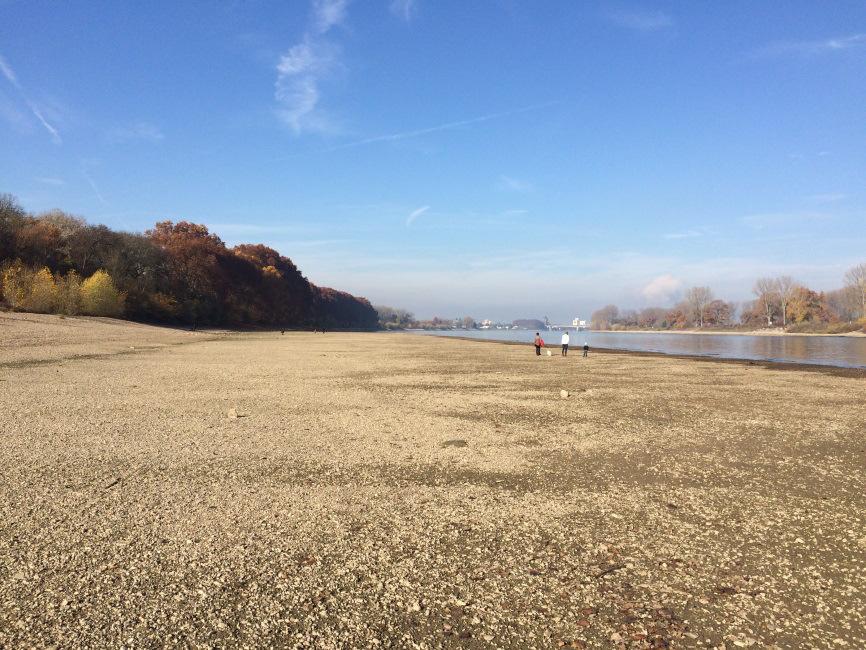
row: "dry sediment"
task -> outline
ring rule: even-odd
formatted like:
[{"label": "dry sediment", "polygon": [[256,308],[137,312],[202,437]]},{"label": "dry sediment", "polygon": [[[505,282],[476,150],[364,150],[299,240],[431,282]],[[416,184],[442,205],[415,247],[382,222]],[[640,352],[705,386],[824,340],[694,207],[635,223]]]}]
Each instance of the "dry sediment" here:
[{"label": "dry sediment", "polygon": [[106,320],[0,314],[0,647],[161,647],[168,645],[251,647],[766,647],[861,648],[866,644],[866,383],[857,377],[721,362],[623,354],[537,358],[532,348],[394,334],[194,333]]}]

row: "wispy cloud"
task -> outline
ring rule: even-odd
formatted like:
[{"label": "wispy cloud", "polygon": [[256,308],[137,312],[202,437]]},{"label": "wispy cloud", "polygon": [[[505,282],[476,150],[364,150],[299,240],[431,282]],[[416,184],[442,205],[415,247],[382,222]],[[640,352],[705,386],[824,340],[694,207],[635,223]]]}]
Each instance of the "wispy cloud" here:
[{"label": "wispy cloud", "polygon": [[472,118],[439,124],[434,126],[366,138],[319,150],[323,153],[383,142],[390,142],[403,140],[443,131],[452,130],[510,116],[551,106],[559,102],[548,102],[540,104],[536,104],[502,112],[494,113]]},{"label": "wispy cloud", "polygon": [[431,206],[427,205],[419,208],[411,212],[408,216],[406,222],[406,226],[408,227],[412,225],[416,219],[428,211],[429,211]]},{"label": "wispy cloud", "polygon": [[108,136],[111,141],[117,143],[121,143],[138,140],[144,141],[155,142],[162,141],[165,137],[160,128],[152,124],[146,122],[140,121],[127,126],[117,127],[110,130]]},{"label": "wispy cloud", "polygon": [[534,191],[534,185],[527,181],[505,175],[500,175],[497,186],[501,190],[524,193]]},{"label": "wispy cloud", "polygon": [[66,184],[66,183],[63,179],[51,177],[38,177],[34,180],[47,185],[58,186],[62,186]]},{"label": "wispy cloud", "polygon": [[36,105],[28,101],[28,105],[34,115],[51,136],[55,144],[62,144],[62,139],[57,129],[47,121],[42,112]]},{"label": "wispy cloud", "polygon": [[19,80],[16,74],[11,66],[1,54],[0,57],[0,72],[7,80],[18,92],[22,100],[27,106],[33,115],[43,127],[51,136],[53,142],[58,145],[62,144],[62,139],[59,132],[45,117],[42,110],[31,100]]},{"label": "wispy cloud", "polygon": [[866,33],[857,33],[852,35],[813,40],[789,41],[772,43],[759,50],[757,54],[768,56],[799,55],[820,55],[857,49],[866,48]]},{"label": "wispy cloud", "polygon": [[608,12],[607,15],[608,19],[621,27],[643,32],[657,31],[674,26],[674,20],[670,15],[660,11],[651,11],[635,9],[624,9]]},{"label": "wispy cloud", "polygon": [[411,20],[413,14],[415,9],[415,0],[392,0],[390,7],[391,12],[395,15],[403,19],[407,22]]},{"label": "wispy cloud", "polygon": [[347,9],[349,4],[348,0],[313,0],[313,6],[314,28],[320,34],[325,34],[332,28],[343,23],[346,17]]},{"label": "wispy cloud", "polygon": [[15,87],[20,89],[20,85],[17,79],[17,77],[14,71],[2,55],[0,55],[0,72],[5,76],[7,80],[15,86]]},{"label": "wispy cloud", "polygon": [[324,38],[329,31],[346,20],[348,0],[313,0],[311,26],[300,41],[281,56],[276,68],[275,97],[279,105],[277,116],[297,134],[305,132],[327,132],[333,130],[333,125],[320,108],[321,82],[340,66],[340,48]]},{"label": "wispy cloud", "polygon": [[109,206],[110,205],[100,191],[95,181],[88,171],[86,164],[82,166],[82,174],[85,179],[90,186],[98,200],[105,206]]}]

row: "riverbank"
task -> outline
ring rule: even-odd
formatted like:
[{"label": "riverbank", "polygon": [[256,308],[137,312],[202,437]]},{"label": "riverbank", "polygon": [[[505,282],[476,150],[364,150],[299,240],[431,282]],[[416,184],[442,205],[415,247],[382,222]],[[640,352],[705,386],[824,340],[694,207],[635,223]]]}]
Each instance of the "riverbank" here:
[{"label": "riverbank", "polygon": [[866,384],[859,378],[750,364],[621,353],[536,357],[530,347],[399,334],[193,333],[107,320],[20,319],[16,314],[0,326],[0,570],[0,646],[216,646],[367,647],[372,645],[495,648],[700,646],[861,647],[866,644],[863,596],[866,586]]},{"label": "riverbank", "polygon": [[685,329],[679,330],[637,329],[599,330],[588,330],[586,331],[607,332],[619,334],[681,334],[759,336],[786,336],[809,337],[866,337],[866,332],[858,331],[841,333],[787,332],[780,328],[772,329],[744,330]]},{"label": "riverbank", "polygon": [[[866,367],[850,367],[831,365],[736,358],[730,358],[692,354],[682,354],[644,350],[632,350],[591,346],[591,354],[609,354],[691,361],[709,361],[721,364],[730,364],[740,366],[760,367],[784,372],[789,371],[805,373],[819,373],[839,377],[866,379]],[[519,346],[525,349],[532,346],[531,341],[501,340],[444,335],[439,338],[480,343]],[[560,346],[556,344],[546,344],[545,351],[550,350],[553,355],[560,354]],[[570,355],[582,355],[580,344],[571,348]]]}]

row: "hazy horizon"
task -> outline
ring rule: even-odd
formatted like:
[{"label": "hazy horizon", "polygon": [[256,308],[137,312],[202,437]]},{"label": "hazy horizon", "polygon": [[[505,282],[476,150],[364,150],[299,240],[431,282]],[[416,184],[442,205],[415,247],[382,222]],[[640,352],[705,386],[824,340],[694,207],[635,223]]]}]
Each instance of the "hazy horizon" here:
[{"label": "hazy horizon", "polygon": [[671,304],[688,285],[708,285],[725,300],[748,300],[756,277],[785,274],[819,291],[840,288],[845,270],[866,260],[862,106],[866,106],[866,6],[857,2],[706,6],[685,3],[556,3],[540,8],[504,1],[481,6],[423,0],[383,0],[377,3],[317,0],[311,3],[96,5],[90,3],[0,2],[0,134],[9,153],[0,161],[0,192],[10,192],[34,213],[56,207],[117,229],[141,231],[164,219],[204,222],[228,244],[261,241],[291,258],[311,281],[412,311],[420,318],[463,315],[498,320],[544,317],[567,322],[609,302],[627,308]]}]

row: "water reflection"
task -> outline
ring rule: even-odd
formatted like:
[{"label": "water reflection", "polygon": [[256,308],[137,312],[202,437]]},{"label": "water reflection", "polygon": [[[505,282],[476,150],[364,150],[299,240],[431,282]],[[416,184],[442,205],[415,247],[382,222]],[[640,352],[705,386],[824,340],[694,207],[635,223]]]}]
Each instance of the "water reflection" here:
[{"label": "water reflection", "polygon": [[[674,334],[599,332],[571,332],[571,344],[573,348],[582,346],[585,340],[593,347],[717,357],[804,363],[848,367],[866,367],[866,337],[772,336],[702,334]],[[518,330],[463,331],[424,332],[430,334],[498,340],[523,341],[530,344],[535,331]],[[547,345],[558,345],[560,332],[544,332]]]}]

